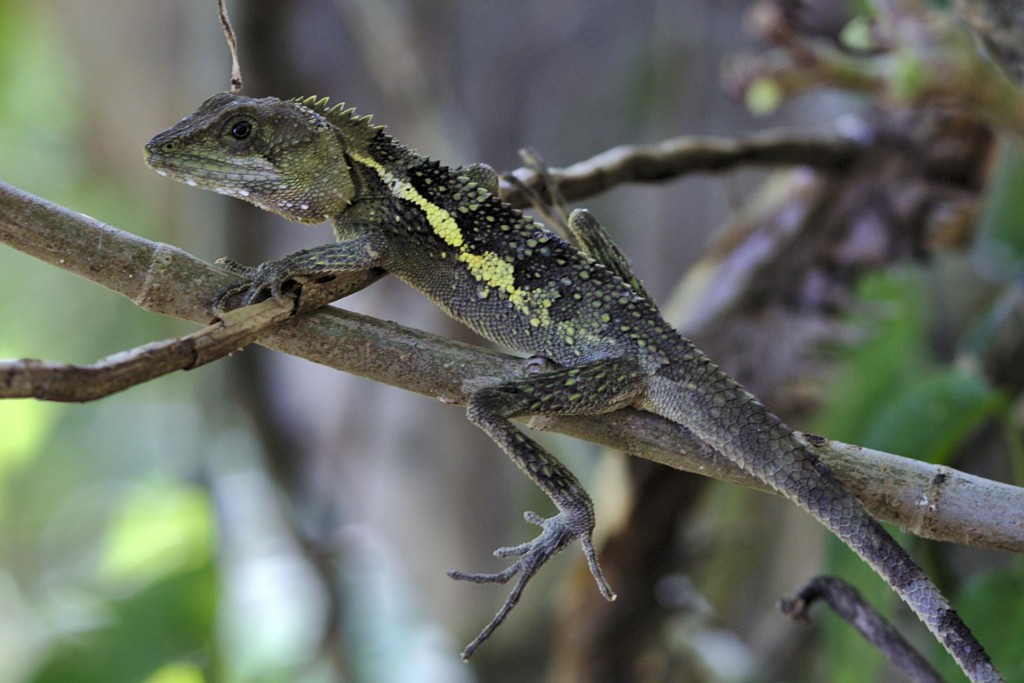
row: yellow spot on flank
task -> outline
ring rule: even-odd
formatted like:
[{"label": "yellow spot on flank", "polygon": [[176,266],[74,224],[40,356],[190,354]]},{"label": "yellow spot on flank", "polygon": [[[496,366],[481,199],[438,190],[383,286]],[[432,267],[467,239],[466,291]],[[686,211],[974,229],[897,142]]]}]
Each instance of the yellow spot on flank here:
[{"label": "yellow spot on flank", "polygon": [[511,294],[516,291],[514,285],[514,266],[492,252],[486,252],[481,255],[474,254],[467,251],[462,251],[457,258],[467,264],[470,272],[476,280]]}]

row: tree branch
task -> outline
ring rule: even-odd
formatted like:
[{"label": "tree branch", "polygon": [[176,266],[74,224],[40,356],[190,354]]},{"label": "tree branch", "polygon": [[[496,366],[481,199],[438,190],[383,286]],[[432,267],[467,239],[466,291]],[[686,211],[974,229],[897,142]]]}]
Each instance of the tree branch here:
[{"label": "tree branch", "polygon": [[806,620],[811,604],[822,599],[838,615],[888,658],[891,663],[913,683],[942,683],[942,679],[926,659],[922,657],[884,617],[865,601],[858,591],[845,581],[835,577],[822,576],[811,580],[794,598],[780,600],[779,607],[783,614],[795,620]]},{"label": "tree branch", "polygon": [[[772,130],[737,138],[681,136],[646,145],[620,145],[564,168],[552,168],[547,171],[566,200],[575,200],[595,195],[622,183],[661,181],[694,171],[717,172],[728,170],[744,164],[807,166],[831,171],[840,170],[857,158],[866,146],[852,138],[835,135],[811,135]],[[501,185],[502,199],[519,208],[531,206],[522,189],[503,179]],[[535,190],[542,190],[542,177],[534,168],[524,167],[510,173],[524,185]]]},{"label": "tree branch", "polygon": [[219,359],[254,342],[262,332],[301,312],[314,310],[364,287],[382,276],[384,271],[372,271],[356,281],[343,280],[328,287],[307,287],[299,302],[293,298],[277,301],[271,299],[223,314],[219,320],[187,336],[152,343],[114,354],[89,365],[53,363],[32,359],[0,362],[0,398],[35,398],[43,400],[65,402],[85,402],[99,399],[178,370],[191,370]]},{"label": "tree branch", "polygon": [[[118,292],[146,310],[202,323],[210,321],[208,303],[216,292],[231,282],[231,276],[175,247],[146,240],[0,183],[0,241]],[[464,404],[481,377],[501,377],[520,371],[521,359],[335,308],[324,308],[276,323],[275,305],[255,312],[245,335],[254,335],[259,344],[337,369],[455,404]],[[1024,490],[918,461],[809,437],[809,443],[878,518],[908,527],[921,536],[979,547],[1024,552]],[[532,419],[530,427],[569,434],[679,469],[764,490],[766,489],[675,423],[630,408],[603,416]],[[380,274],[362,274],[307,288],[306,296],[325,299],[366,285]]]}]

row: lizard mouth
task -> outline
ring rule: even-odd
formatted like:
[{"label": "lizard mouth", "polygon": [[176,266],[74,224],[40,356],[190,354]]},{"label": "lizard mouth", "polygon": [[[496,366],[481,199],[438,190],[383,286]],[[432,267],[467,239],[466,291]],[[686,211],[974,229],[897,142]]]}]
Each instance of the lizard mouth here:
[{"label": "lizard mouth", "polygon": [[144,159],[148,166],[161,175],[180,181],[192,187],[198,187],[224,194],[250,200],[253,188],[269,186],[280,181],[278,174],[271,164],[257,157],[249,157],[244,159],[220,158],[185,153],[171,141],[160,141],[159,136],[148,142],[144,149]]},{"label": "lizard mouth", "polygon": [[300,222],[308,223],[319,222],[324,219],[324,212],[316,208],[312,200],[291,195],[287,192],[288,184],[276,168],[268,161],[260,157],[232,158],[214,158],[206,155],[186,154],[178,147],[168,149],[169,142],[162,142],[158,136],[144,147],[144,158],[148,166],[161,175],[181,182],[189,186],[210,190],[220,194],[244,200],[267,210]]}]

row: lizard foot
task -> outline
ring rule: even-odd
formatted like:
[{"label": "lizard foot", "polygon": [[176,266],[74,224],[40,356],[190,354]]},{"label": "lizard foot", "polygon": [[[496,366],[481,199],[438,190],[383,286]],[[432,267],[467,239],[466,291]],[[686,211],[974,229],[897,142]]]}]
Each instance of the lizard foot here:
[{"label": "lizard foot", "polygon": [[546,519],[532,512],[526,512],[523,517],[529,522],[539,526],[544,530],[534,540],[515,546],[498,548],[493,554],[497,557],[519,556],[518,560],[504,570],[496,573],[469,573],[458,571],[449,571],[447,575],[453,579],[469,581],[476,583],[506,583],[518,573],[519,577],[505,602],[491,621],[465,649],[462,654],[463,661],[468,661],[478,647],[490,637],[517,604],[527,583],[547,561],[574,540],[579,537],[591,572],[602,595],[609,601],[615,600],[616,596],[609,586],[599,565],[592,541],[593,521],[592,513],[583,515],[562,511],[558,515]]},{"label": "lizard foot", "polygon": [[[215,263],[233,274],[244,279],[221,290],[214,299],[212,307],[215,314],[219,315],[233,308],[248,306],[270,297],[280,300],[284,293],[294,288],[290,285],[295,281],[275,262],[268,262],[255,267],[247,266],[226,258],[220,258]],[[228,301],[241,296],[238,306],[229,306]]]}]

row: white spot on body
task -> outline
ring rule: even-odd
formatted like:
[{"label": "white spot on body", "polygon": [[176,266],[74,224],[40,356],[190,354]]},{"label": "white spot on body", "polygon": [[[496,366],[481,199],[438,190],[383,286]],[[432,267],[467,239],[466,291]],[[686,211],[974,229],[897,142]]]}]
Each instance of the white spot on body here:
[{"label": "white spot on body", "polygon": [[184,182],[189,186],[192,187],[198,187],[198,183],[194,180],[191,178],[186,178]]},{"label": "white spot on body", "polygon": [[245,189],[239,189],[238,191],[238,195],[242,197],[248,197],[250,194],[249,190]]}]

